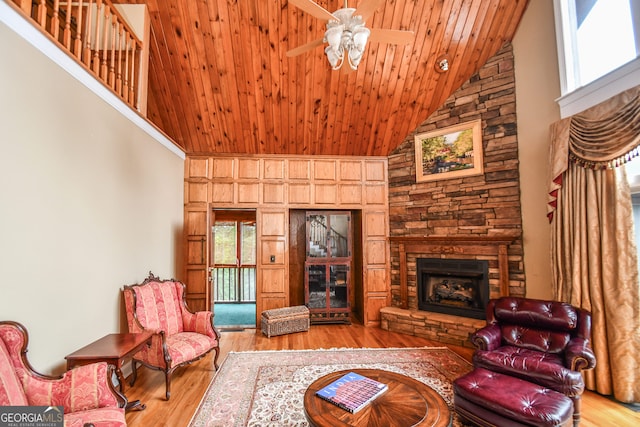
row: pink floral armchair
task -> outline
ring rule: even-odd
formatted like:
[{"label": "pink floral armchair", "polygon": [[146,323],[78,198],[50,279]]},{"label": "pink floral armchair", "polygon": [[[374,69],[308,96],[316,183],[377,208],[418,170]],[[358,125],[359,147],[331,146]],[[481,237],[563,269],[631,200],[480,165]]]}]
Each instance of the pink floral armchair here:
[{"label": "pink floral armchair", "polygon": [[212,311],[190,312],[184,299],[185,285],[181,282],[174,280],[161,280],[150,272],[149,277],[140,284],[125,286],[123,290],[128,323],[129,332],[134,333],[145,331],[150,331],[154,334],[150,346],[143,349],[133,357],[131,385],[135,382],[137,374],[137,361],[150,368],[163,371],[165,375],[166,385],[166,400],[170,398],[171,375],[175,369],[200,359],[213,350],[215,351],[214,366],[218,370],[219,343],[220,335],[213,323],[213,315]]},{"label": "pink floral armchair", "polygon": [[126,426],[125,409],[126,399],[115,389],[111,380],[114,367],[103,362],[78,367],[66,372],[60,377],[49,376],[38,373],[31,366],[26,357],[28,341],[28,333],[22,324],[11,321],[0,321],[0,406],[63,406],[64,427],[78,427],[91,425],[97,427],[115,427]]}]

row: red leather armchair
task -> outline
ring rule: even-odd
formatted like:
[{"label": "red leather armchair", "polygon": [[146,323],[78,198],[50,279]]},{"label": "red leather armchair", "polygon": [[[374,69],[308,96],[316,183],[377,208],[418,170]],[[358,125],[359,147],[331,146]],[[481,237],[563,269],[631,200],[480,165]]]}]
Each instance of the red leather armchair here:
[{"label": "red leather armchair", "polygon": [[490,301],[487,307],[487,325],[472,335],[471,340],[478,350],[474,353],[473,360],[474,366],[522,379],[559,392],[571,398],[574,406],[573,417],[574,425],[579,425],[581,396],[585,386],[581,371],[595,367],[596,359],[590,346],[591,324],[591,314],[587,311],[562,302],[538,300],[514,297],[504,297]]}]

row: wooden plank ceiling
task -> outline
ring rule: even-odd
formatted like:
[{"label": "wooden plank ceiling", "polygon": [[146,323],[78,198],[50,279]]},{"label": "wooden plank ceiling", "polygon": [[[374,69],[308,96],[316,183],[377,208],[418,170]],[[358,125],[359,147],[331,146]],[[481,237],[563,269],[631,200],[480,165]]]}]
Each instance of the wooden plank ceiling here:
[{"label": "wooden plank ceiling", "polygon": [[[285,57],[287,51],[322,37],[326,24],[284,0],[116,0],[121,3],[146,3],[150,12],[151,33],[148,117],[189,154],[245,153],[249,154],[340,155],[363,155],[386,156],[507,42],[511,40],[526,7],[528,0],[387,0],[367,21],[367,27],[414,31],[414,43],[403,46],[369,42],[357,72],[332,71],[322,46],[294,58]],[[450,70],[445,73],[436,72],[435,59],[446,54],[450,59]],[[317,0],[318,4],[332,12],[344,6],[344,0]],[[350,0],[348,6],[356,8],[363,0]]]}]

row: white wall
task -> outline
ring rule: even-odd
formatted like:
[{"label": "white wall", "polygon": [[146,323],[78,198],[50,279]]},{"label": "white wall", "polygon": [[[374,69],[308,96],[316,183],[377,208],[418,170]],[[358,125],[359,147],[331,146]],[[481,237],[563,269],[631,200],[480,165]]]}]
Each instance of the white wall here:
[{"label": "white wall", "polygon": [[551,279],[550,228],[547,217],[547,194],[549,135],[549,125],[560,119],[559,108],[555,101],[560,95],[560,86],[556,48],[553,8],[553,0],[537,0],[530,1],[512,43],[514,50],[520,171],[521,197],[523,224],[524,257],[528,298],[548,299],[552,297]]},{"label": "white wall", "polygon": [[121,286],[143,280],[150,270],[161,277],[172,277],[179,271],[177,250],[183,222],[183,156],[161,144],[37,50],[0,21],[0,184],[0,320],[15,320],[24,324],[30,333],[29,358],[35,368],[43,373],[58,372],[64,367],[64,356],[106,334],[127,330],[122,315]]}]

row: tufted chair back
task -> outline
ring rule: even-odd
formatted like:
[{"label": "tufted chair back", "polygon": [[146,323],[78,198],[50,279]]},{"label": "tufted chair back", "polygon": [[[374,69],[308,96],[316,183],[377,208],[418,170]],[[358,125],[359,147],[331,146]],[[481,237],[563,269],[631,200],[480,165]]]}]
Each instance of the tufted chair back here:
[{"label": "tufted chair back", "polygon": [[549,353],[562,353],[574,337],[589,339],[591,327],[590,316],[583,310],[578,309],[567,303],[562,302],[527,299],[512,297],[506,297],[495,300],[491,300],[487,309],[487,323],[500,326],[503,344]]}]

